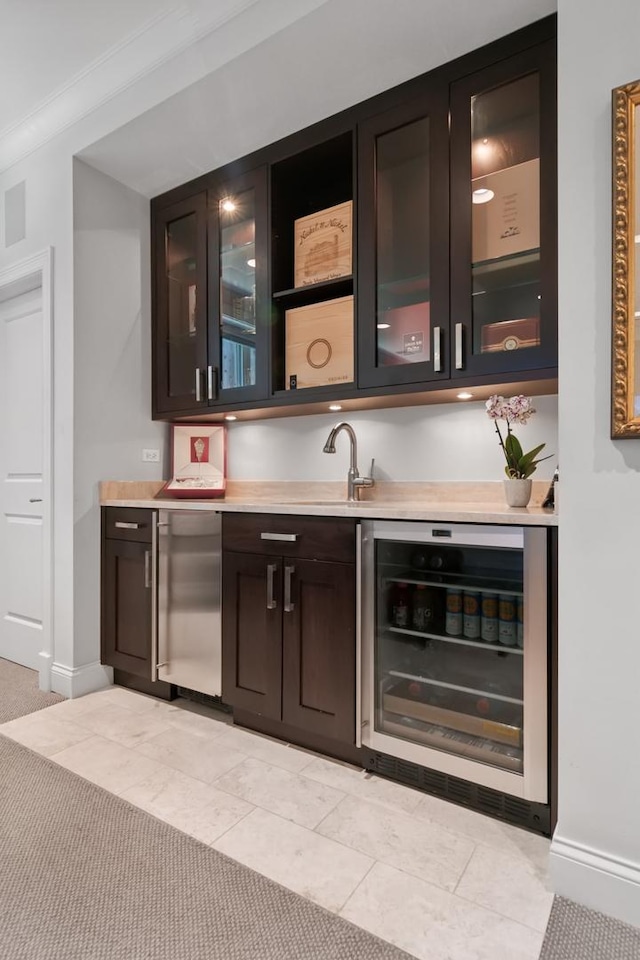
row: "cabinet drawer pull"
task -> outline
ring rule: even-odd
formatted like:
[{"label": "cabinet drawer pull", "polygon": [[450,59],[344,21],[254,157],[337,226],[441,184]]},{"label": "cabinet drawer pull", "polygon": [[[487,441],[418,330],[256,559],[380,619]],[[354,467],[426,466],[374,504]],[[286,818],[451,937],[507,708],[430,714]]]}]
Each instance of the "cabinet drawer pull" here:
[{"label": "cabinet drawer pull", "polygon": [[293,612],[295,606],[291,599],[291,595],[292,577],[295,572],[295,567],[286,565],[284,571],[284,612],[289,613]]},{"label": "cabinet drawer pull", "polygon": [[277,567],[276,564],[267,564],[267,609],[271,610],[276,608],[276,601],[274,597],[274,578]]},{"label": "cabinet drawer pull", "polygon": [[433,330],[433,360],[434,372],[441,372],[442,368],[441,361],[441,341],[442,327],[436,326]]},{"label": "cabinet drawer pull", "polygon": [[262,540],[275,541],[296,542],[298,538],[298,534],[284,534],[278,533],[262,532],[260,536]]},{"label": "cabinet drawer pull", "polygon": [[463,369],[463,323],[455,323],[455,369]]},{"label": "cabinet drawer pull", "polygon": [[143,525],[135,522],[115,521],[114,526],[121,529],[132,529],[136,530],[141,528]]}]

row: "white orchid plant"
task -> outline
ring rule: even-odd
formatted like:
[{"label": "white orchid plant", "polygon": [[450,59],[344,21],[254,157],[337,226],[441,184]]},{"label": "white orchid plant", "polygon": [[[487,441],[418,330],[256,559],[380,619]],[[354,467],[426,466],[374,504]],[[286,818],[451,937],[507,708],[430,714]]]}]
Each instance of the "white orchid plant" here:
[{"label": "white orchid plant", "polygon": [[[505,472],[507,477],[511,479],[528,479],[534,472],[538,464],[552,455],[536,459],[544,447],[544,443],[537,446],[525,454],[520,443],[512,431],[511,426],[514,422],[525,425],[535,412],[530,398],[520,395],[507,399],[501,396],[495,395],[486,400],[486,410],[489,417],[493,420],[506,461]],[[506,434],[504,437],[497,423],[501,420],[506,422]]]}]

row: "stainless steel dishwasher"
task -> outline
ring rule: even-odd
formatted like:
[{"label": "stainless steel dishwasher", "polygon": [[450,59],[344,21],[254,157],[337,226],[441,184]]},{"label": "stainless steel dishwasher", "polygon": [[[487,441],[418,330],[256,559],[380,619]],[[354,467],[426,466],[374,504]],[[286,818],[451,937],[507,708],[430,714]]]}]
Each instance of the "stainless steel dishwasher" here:
[{"label": "stainless steel dishwasher", "polygon": [[215,511],[180,509],[159,509],[158,514],[158,558],[157,651],[156,674],[158,679],[189,689],[214,696],[221,695],[221,515]]}]

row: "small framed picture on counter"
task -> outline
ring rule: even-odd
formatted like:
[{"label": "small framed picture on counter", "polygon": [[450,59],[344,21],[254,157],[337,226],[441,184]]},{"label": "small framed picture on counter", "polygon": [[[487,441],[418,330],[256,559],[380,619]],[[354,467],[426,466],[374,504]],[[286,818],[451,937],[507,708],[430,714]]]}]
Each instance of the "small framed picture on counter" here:
[{"label": "small framed picture on counter", "polygon": [[208,423],[171,424],[171,478],[158,493],[159,498],[171,497],[207,499],[224,496],[226,487],[226,426]]}]

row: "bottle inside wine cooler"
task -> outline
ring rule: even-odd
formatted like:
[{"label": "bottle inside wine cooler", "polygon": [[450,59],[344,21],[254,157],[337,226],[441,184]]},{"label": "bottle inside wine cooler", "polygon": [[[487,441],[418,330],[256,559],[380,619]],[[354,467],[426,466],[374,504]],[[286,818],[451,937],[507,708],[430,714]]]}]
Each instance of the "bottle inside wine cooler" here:
[{"label": "bottle inside wine cooler", "polygon": [[460,636],[462,633],[462,624],[463,619],[462,608],[462,592],[460,588],[454,587],[446,589],[446,606],[445,629],[446,633],[452,636]]},{"label": "bottle inside wine cooler", "polygon": [[498,643],[498,598],[497,594],[483,591],[481,597],[481,639],[489,643]]},{"label": "bottle inside wine cooler", "polygon": [[409,591],[408,584],[404,582],[397,582],[392,593],[392,597],[391,614],[390,618],[392,626],[403,628],[408,628],[410,624]]},{"label": "bottle inside wine cooler", "polygon": [[517,641],[516,608],[516,597],[510,594],[500,594],[498,599],[499,609],[498,639],[500,643],[506,646],[515,646]]}]

